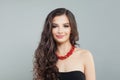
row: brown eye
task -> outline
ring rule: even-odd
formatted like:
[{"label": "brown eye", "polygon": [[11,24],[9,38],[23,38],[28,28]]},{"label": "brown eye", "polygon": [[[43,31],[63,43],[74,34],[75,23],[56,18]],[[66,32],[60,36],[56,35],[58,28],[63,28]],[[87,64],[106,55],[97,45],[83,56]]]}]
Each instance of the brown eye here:
[{"label": "brown eye", "polygon": [[65,28],[66,26],[66,28],[70,26],[68,25],[64,25]]},{"label": "brown eye", "polygon": [[52,28],[56,28],[58,26],[52,25]]},{"label": "brown eye", "polygon": [[54,23],[52,24],[52,28],[54,28],[58,27],[58,25]]}]

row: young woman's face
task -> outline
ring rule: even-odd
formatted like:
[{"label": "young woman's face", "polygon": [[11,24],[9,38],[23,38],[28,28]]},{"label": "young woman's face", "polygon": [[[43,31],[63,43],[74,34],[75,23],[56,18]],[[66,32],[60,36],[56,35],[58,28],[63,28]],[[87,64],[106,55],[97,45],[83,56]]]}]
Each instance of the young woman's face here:
[{"label": "young woman's face", "polygon": [[60,15],[62,16],[57,16],[53,18],[52,27],[52,33],[53,37],[57,43],[62,43],[66,42],[70,40],[70,37],[71,29],[69,21],[66,15]]}]

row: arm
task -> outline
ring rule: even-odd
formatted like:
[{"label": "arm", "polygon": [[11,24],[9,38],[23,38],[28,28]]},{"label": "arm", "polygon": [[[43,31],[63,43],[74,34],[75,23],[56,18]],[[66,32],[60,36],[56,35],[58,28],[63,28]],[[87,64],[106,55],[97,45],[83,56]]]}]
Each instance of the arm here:
[{"label": "arm", "polygon": [[84,66],[85,70],[84,68],[85,72],[86,80],[96,80],[95,69],[93,57],[94,56],[90,53],[92,52],[86,51],[85,50],[84,59],[85,63],[84,61]]}]

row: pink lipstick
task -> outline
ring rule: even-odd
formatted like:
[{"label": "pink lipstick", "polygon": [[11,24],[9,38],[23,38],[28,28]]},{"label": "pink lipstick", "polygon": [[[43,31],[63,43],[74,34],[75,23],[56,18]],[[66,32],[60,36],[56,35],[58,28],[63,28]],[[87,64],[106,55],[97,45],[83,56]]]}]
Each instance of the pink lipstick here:
[{"label": "pink lipstick", "polygon": [[56,37],[60,39],[64,37],[64,35],[56,35]]}]

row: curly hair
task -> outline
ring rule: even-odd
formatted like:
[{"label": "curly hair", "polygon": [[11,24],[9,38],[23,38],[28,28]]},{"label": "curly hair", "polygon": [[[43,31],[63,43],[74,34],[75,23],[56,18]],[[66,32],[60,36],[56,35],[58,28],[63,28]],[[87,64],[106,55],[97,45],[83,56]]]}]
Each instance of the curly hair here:
[{"label": "curly hair", "polygon": [[80,39],[79,38],[78,34],[76,21],[74,16],[71,11],[68,10],[64,8],[58,8],[54,10],[49,13],[45,21],[43,30],[41,35],[41,39],[39,44],[36,50],[35,51],[34,62],[33,67],[34,65],[33,72],[34,70],[33,80],[58,80],[58,69],[56,65],[56,63],[58,59],[56,55],[55,56],[56,49],[57,51],[57,46],[52,34],[52,22],[54,18],[54,17],[62,15],[66,15],[68,17],[71,29],[70,39],[70,43],[73,45],[76,45],[76,41]]}]

